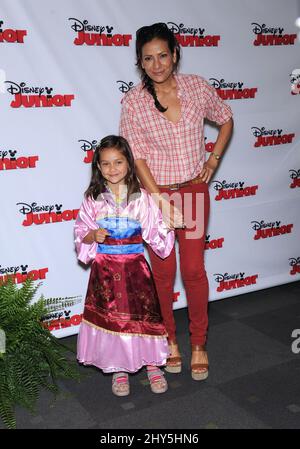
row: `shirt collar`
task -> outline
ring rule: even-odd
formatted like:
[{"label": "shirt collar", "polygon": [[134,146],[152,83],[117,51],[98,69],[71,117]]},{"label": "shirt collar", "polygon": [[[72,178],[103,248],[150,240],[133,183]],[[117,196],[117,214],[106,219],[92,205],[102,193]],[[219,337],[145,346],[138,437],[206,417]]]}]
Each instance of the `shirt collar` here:
[{"label": "shirt collar", "polygon": [[[176,81],[177,85],[178,93],[178,97],[180,98],[184,98],[186,97],[186,93],[184,89],[183,90],[184,84],[184,82],[180,74],[174,74],[174,77]],[[137,86],[137,87],[140,91],[139,95],[141,99],[142,98],[148,98],[148,101],[154,104],[153,98],[151,94],[148,92],[146,88],[143,88],[143,84],[141,83],[140,82]]]},{"label": "shirt collar", "polygon": [[136,87],[139,91],[139,95],[141,98],[148,97],[148,96],[151,97],[151,96],[145,87],[144,89],[143,87],[143,83],[139,83]]}]

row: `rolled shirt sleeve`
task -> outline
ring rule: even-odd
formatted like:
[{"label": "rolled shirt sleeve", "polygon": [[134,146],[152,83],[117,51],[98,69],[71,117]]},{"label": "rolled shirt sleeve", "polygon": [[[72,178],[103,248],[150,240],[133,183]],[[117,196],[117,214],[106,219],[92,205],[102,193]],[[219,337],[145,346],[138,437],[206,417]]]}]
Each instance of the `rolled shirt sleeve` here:
[{"label": "rolled shirt sleeve", "polygon": [[209,120],[218,124],[219,125],[223,124],[230,120],[233,115],[232,111],[229,105],[226,104],[219,96],[215,88],[209,84],[206,80],[203,79],[202,90],[202,95],[205,111],[205,117]]}]

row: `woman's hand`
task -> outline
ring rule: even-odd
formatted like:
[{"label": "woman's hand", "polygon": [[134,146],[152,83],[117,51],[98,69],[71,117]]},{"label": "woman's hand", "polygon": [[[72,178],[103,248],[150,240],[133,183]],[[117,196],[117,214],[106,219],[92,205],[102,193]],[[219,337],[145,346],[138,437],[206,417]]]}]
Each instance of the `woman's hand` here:
[{"label": "woman's hand", "polygon": [[200,173],[200,177],[202,178],[204,182],[209,183],[211,179],[213,174],[218,166],[218,164],[219,162],[211,155],[208,160],[204,163],[202,170]]},{"label": "woman's hand", "polygon": [[93,231],[94,233],[94,241],[98,243],[103,243],[106,237],[106,236],[110,235],[106,229],[100,228],[98,229]]},{"label": "woman's hand", "polygon": [[185,227],[184,220],[183,216],[179,209],[175,207],[175,206],[165,199],[161,197],[160,202],[161,200],[161,210],[164,222],[169,228],[169,229],[173,230],[176,228],[183,228]]}]

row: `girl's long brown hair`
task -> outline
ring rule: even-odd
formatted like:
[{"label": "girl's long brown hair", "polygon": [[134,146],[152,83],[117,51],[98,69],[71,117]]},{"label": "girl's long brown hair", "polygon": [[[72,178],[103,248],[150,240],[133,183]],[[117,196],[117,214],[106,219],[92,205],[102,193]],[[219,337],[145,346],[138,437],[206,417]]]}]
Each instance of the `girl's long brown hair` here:
[{"label": "girl's long brown hair", "polygon": [[98,163],[100,163],[100,152],[106,149],[111,148],[118,150],[126,159],[128,164],[128,171],[125,180],[127,187],[127,200],[129,203],[131,195],[136,194],[141,192],[139,182],[135,170],[134,158],[129,145],[126,139],[120,136],[110,135],[103,138],[97,146],[95,150],[91,166],[92,170],[91,180],[88,188],[85,193],[86,198],[91,197],[96,200],[99,194],[106,191],[105,183],[105,179],[98,167]]}]

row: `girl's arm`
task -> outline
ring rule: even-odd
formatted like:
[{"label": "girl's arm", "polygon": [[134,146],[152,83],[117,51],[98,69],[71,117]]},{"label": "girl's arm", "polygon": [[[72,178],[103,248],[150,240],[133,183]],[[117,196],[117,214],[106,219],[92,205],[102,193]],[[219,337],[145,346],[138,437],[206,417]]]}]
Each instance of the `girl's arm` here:
[{"label": "girl's arm", "polygon": [[96,204],[94,200],[90,198],[84,198],[77,217],[75,223],[74,227],[75,245],[78,258],[81,262],[87,264],[95,258],[96,253],[97,249],[97,245],[96,240],[92,241],[92,235],[98,228],[96,221]]},{"label": "girl's arm", "polygon": [[95,242],[96,241],[95,236],[95,234],[96,230],[92,230],[83,238],[82,242],[85,244],[91,244]]},{"label": "girl's arm", "polygon": [[99,229],[89,231],[89,233],[84,237],[83,242],[83,243],[87,244],[91,244],[95,242],[99,243],[103,243],[105,240],[106,236],[110,235],[109,234],[107,230],[102,228],[97,228]]},{"label": "girl's arm", "polygon": [[174,231],[170,231],[164,222],[161,212],[151,196],[144,189],[142,191],[139,208],[139,219],[141,223],[143,240],[150,245],[153,250],[159,257],[164,258],[168,257],[174,245],[175,237]]}]

